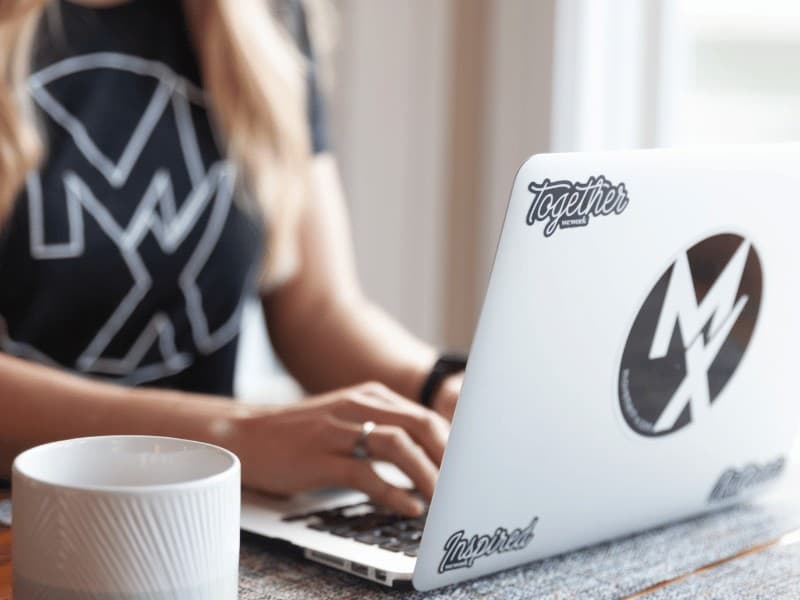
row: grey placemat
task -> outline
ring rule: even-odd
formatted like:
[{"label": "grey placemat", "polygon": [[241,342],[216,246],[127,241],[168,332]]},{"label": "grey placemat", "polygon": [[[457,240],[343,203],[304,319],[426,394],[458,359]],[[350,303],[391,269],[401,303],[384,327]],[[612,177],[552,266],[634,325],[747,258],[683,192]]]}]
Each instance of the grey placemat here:
[{"label": "grey placemat", "polygon": [[647,596],[647,600],[794,600],[800,597],[800,542],[789,546],[778,546],[754,554],[750,554],[686,578]]},{"label": "grey placemat", "polygon": [[[383,598],[411,599],[524,598],[617,598],[694,571],[700,567],[737,554],[755,545],[771,541],[800,527],[800,504],[790,503],[767,505],[745,505],[520,567],[489,577],[446,588],[427,594],[394,591],[297,557],[282,546],[254,536],[243,535],[240,568],[240,600],[332,598],[367,600]],[[800,598],[800,543],[748,555],[686,578],[647,596],[656,600],[744,598]],[[10,501],[0,501],[0,520],[10,516]]]},{"label": "grey placemat", "polygon": [[240,600],[330,598],[365,600],[380,598],[430,599],[505,598],[577,598],[610,599],[638,592],[653,585],[693,571],[700,567],[735,554],[800,527],[800,507],[784,505],[769,507],[746,505],[687,521],[510,570],[493,576],[424,594],[386,590],[377,585],[298,558],[256,538],[248,536],[243,537],[240,573]]}]

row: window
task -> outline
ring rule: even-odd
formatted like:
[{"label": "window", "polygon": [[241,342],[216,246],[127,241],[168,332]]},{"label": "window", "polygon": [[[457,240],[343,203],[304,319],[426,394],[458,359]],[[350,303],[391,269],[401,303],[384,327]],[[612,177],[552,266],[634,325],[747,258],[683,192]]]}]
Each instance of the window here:
[{"label": "window", "polygon": [[703,143],[769,142],[800,140],[800,2],[793,0],[677,0],[677,38],[679,82],[674,97],[673,117],[667,141],[672,145]]}]

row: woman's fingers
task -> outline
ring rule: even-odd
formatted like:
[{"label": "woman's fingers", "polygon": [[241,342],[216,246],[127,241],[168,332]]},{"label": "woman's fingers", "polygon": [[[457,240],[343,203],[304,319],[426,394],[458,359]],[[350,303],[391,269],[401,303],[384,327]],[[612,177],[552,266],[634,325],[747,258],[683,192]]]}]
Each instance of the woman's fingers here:
[{"label": "woman's fingers", "polygon": [[431,407],[439,414],[443,416],[448,422],[452,420],[457,402],[462,388],[464,377],[462,373],[447,376],[441,383],[439,389],[433,399]]},{"label": "woman's fingers", "polygon": [[416,402],[409,400],[398,394],[386,386],[382,384],[367,383],[359,388],[367,395],[375,398],[383,402],[388,403],[400,409],[408,409],[422,418],[426,418],[444,440],[446,442],[450,429],[450,424],[451,418],[445,418],[445,416],[432,408],[427,408]]},{"label": "woman's fingers", "polygon": [[391,462],[403,471],[412,481],[417,489],[429,502],[432,498],[438,474],[438,469],[423,449],[401,428],[390,426],[378,426],[367,439],[366,446],[371,456],[377,459]]},{"label": "woman's fingers", "polygon": [[[429,501],[432,497],[438,473],[437,468],[425,452],[402,428],[395,426],[377,425],[364,441],[370,458],[393,463],[409,477],[418,491]],[[352,423],[340,422],[334,424],[334,430],[330,433],[331,449],[342,454],[351,454],[362,435],[361,427]]]},{"label": "woman's fingers", "polygon": [[[450,420],[445,418],[434,410],[430,410],[418,403],[408,399],[402,396],[387,386],[380,383],[371,382],[360,385],[356,388],[358,391],[382,401],[387,402],[396,406],[405,407],[422,412],[431,413],[435,416],[435,421],[444,431],[449,431]],[[447,382],[446,378],[443,383]]]},{"label": "woman's fingers", "polygon": [[424,408],[405,401],[398,403],[366,394],[359,390],[355,390],[343,399],[332,404],[331,411],[335,417],[355,423],[361,423],[370,420],[382,425],[392,425],[402,428],[421,446],[437,466],[441,463],[449,431],[449,425],[442,417]]},{"label": "woman's fingers", "polygon": [[336,479],[339,485],[343,484],[367,494],[375,503],[406,516],[417,517],[421,515],[424,509],[423,503],[409,491],[393,486],[378,476],[373,469],[369,461],[343,457],[331,462],[330,472]]}]

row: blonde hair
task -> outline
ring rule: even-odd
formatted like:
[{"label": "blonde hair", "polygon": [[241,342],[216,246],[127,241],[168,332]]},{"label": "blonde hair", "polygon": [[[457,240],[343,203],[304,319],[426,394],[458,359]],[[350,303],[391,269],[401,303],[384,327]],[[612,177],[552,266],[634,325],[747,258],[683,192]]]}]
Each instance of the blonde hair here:
[{"label": "blonde hair", "polygon": [[[273,16],[264,0],[183,0],[186,19],[192,35],[213,119],[220,129],[226,144],[225,152],[242,171],[248,191],[253,194],[264,216],[269,245],[262,282],[274,286],[292,275],[298,262],[297,226],[306,195],[311,151],[306,112],[305,63],[295,44]],[[3,73],[0,88],[0,225],[7,219],[27,172],[36,167],[42,154],[42,145],[35,123],[32,103],[26,87],[34,35],[46,4],[46,0],[0,0],[0,67]]]}]

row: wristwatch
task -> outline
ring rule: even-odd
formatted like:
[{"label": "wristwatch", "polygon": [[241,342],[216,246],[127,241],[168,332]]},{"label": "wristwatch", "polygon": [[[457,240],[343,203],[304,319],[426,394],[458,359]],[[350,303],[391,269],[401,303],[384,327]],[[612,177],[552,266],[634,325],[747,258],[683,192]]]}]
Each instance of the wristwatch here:
[{"label": "wristwatch", "polygon": [[448,353],[441,355],[434,364],[420,391],[419,398],[421,404],[426,407],[431,408],[433,400],[444,379],[448,376],[455,373],[459,373],[465,370],[467,362],[467,355]]}]

